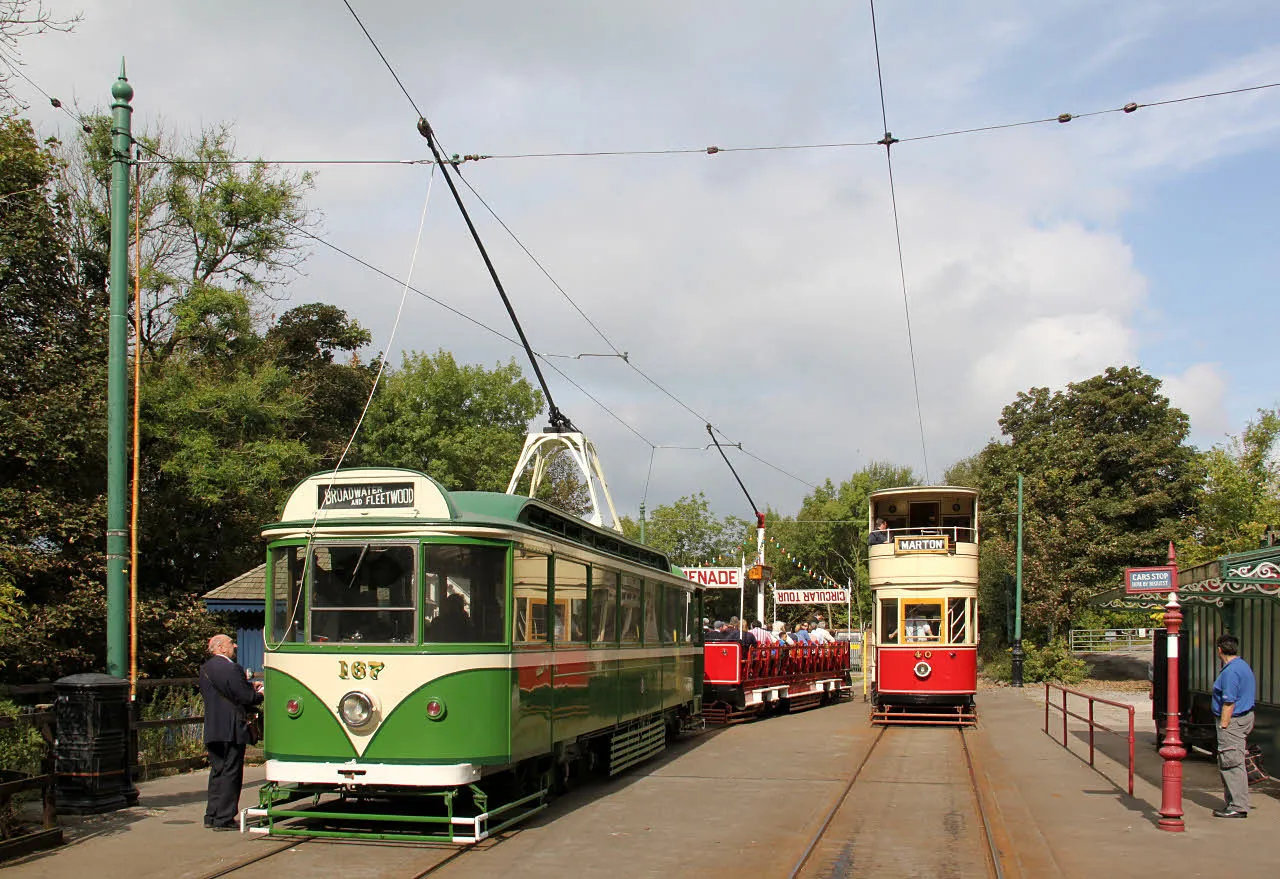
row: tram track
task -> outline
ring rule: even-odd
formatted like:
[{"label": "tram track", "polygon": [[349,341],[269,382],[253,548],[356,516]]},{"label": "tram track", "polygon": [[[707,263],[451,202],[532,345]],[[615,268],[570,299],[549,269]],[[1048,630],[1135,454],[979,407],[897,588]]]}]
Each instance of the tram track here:
[{"label": "tram track", "polygon": [[982,873],[995,879],[1006,879],[997,837],[976,762],[963,729],[882,727],[803,850],[789,874],[790,879],[836,879],[893,872],[901,875],[970,876]]},{"label": "tram track", "polygon": [[[288,842],[254,854],[201,875],[198,879],[221,879],[228,876],[242,876],[246,879],[255,873],[254,868],[266,861],[305,846],[310,850],[329,846],[342,849],[363,845],[376,849],[412,850],[415,854],[424,851],[436,853],[443,856],[423,868],[420,857],[411,859],[419,862],[395,866],[383,863],[376,873],[365,873],[372,879],[425,879],[439,874],[447,868],[466,860],[468,855],[491,851],[507,839],[518,834],[518,829],[500,833],[478,844],[447,847],[439,844],[423,845],[378,841],[364,843],[303,837],[293,838]],[[265,869],[276,872],[273,866]]]}]

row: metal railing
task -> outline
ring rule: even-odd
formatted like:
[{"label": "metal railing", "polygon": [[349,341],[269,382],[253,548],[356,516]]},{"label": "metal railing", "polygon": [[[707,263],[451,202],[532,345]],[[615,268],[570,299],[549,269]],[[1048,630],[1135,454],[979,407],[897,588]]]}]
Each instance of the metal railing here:
[{"label": "metal railing", "polygon": [[40,789],[42,798],[41,828],[9,836],[0,833],[0,861],[23,854],[59,845],[63,842],[62,831],[57,824],[54,774],[54,730],[55,716],[52,711],[37,711],[32,713],[24,713],[14,717],[0,716],[0,730],[22,730],[33,726],[38,731],[45,745],[41,752],[39,774],[30,774],[20,771],[0,770],[0,810],[7,810],[15,796],[27,791]]},{"label": "metal railing", "polygon": [[[1095,703],[1100,703],[1126,711],[1128,719],[1127,739],[1128,751],[1128,793],[1131,797],[1134,792],[1135,736],[1135,706],[1100,698],[1077,690],[1045,682],[1045,715],[1044,732],[1049,735],[1049,712],[1051,708],[1062,713],[1062,734],[1064,747],[1070,752],[1068,734],[1068,717],[1072,717],[1087,723],[1089,727],[1089,766],[1095,767],[1095,729],[1123,736],[1123,732],[1111,729],[1095,719]],[[1080,697],[1088,701],[1088,716],[1078,714],[1068,709],[1068,694]],[[1053,705],[1049,694],[1052,689],[1062,693],[1061,705]]]},{"label": "metal railing", "polygon": [[1075,652],[1103,652],[1152,645],[1155,629],[1149,628],[1125,629],[1112,628],[1108,629],[1071,629],[1070,634],[1070,651]]}]

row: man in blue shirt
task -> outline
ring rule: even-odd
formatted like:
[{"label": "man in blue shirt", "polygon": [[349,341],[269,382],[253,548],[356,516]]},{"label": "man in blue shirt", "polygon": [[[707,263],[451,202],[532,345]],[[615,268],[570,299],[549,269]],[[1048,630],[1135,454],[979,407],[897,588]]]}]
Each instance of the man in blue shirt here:
[{"label": "man in blue shirt", "polygon": [[1252,670],[1240,656],[1238,639],[1231,635],[1223,635],[1216,640],[1217,653],[1224,666],[1213,683],[1212,711],[1217,721],[1217,747],[1220,770],[1224,785],[1225,807],[1213,812],[1214,817],[1231,818],[1248,818],[1249,798],[1247,773],[1245,762],[1247,737],[1253,728],[1256,681]]}]

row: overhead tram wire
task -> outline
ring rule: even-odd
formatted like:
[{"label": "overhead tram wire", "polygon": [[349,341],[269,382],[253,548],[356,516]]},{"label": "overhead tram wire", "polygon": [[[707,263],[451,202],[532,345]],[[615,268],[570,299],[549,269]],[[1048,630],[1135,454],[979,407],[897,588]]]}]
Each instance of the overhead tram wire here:
[{"label": "overhead tram wire", "polygon": [[[453,180],[438,144],[434,131],[386,57],[348,0],[342,1],[369,41],[418,116],[417,129],[426,141],[433,157],[439,165],[449,188],[486,266],[530,361],[547,400],[552,430],[560,432],[577,431],[570,420],[560,412],[554,401],[535,354],[527,339],[489,255]],[[638,369],[628,358],[623,358],[629,365],[656,387],[687,410],[696,415],[695,411]],[[592,325],[615,353],[622,353],[579,308],[579,313]],[[504,227],[532,259],[531,254],[504,223]],[[550,276],[535,258],[535,262],[550,279]],[[469,183],[459,172],[459,176],[471,188]],[[570,297],[556,284],[564,296]],[[497,217],[481,198],[482,203]]]},{"label": "overhead tram wire", "polygon": [[[682,155],[715,155],[726,153],[843,149],[881,146],[882,140],[817,143],[778,144],[686,148],[626,149],[599,151],[564,151],[537,153],[453,154],[443,161],[456,169],[462,165],[489,160],[508,160],[554,158],[632,157]],[[1121,106],[1078,113],[1065,112],[1033,119],[946,130],[897,138],[900,144],[1055,123],[1064,123],[1087,118],[1120,113],[1128,115],[1138,110],[1280,88],[1280,81],[1146,102],[1128,102]],[[435,159],[343,158],[293,159],[234,159],[178,160],[163,158],[141,164],[171,164],[178,161],[188,164],[221,165],[249,165],[258,164],[318,166],[333,165],[396,165],[437,164]],[[79,126],[84,126],[84,120],[67,108],[61,100],[52,95],[19,68],[16,73]]]},{"label": "overhead tram wire", "polygon": [[[402,279],[332,242],[299,225],[284,220],[291,229],[389,281],[399,284],[404,283]],[[516,347],[520,347],[519,341],[419,288],[409,284],[410,291],[460,318]],[[655,445],[638,430],[588,391],[556,365],[545,360],[546,355],[538,354],[550,368],[612,418],[650,446]],[[175,161],[140,141],[135,141],[135,146],[147,152],[171,162]],[[233,197],[241,197],[233,193]]]},{"label": "overhead tram wire", "polygon": [[919,387],[917,364],[911,324],[909,302],[906,280],[900,224],[892,162],[892,145],[898,141],[891,135],[888,125],[882,70],[875,17],[874,0],[869,0],[881,107],[885,133],[881,142],[885,148],[901,285],[912,375],[926,485],[930,482],[929,466]]},{"label": "overhead tram wire", "polygon": [[529,360],[547,403],[551,430],[558,433],[578,432],[571,420],[559,410],[531,345],[526,336],[494,265],[444,160],[429,122],[368,30],[348,0],[342,1],[384,64],[417,115],[416,129],[426,141],[431,154],[437,163],[499,295]]},{"label": "overhead tram wire", "polygon": [[[582,309],[544,265],[461,172],[457,175],[486,210],[562,296],[614,353],[613,355],[621,359],[639,376],[679,406],[705,424],[711,423],[706,417],[655,380],[634,363],[626,351],[621,351],[602,329]],[[714,428],[727,442],[758,462],[810,488],[817,488],[813,484],[744,449],[741,442],[734,441],[718,427]],[[612,355],[576,355],[579,357],[599,357]]]}]

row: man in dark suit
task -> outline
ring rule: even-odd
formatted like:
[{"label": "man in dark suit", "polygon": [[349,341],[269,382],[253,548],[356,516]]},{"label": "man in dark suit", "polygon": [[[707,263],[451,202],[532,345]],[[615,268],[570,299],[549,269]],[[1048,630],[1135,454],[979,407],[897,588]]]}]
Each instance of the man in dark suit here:
[{"label": "man in dark suit", "polygon": [[244,757],[250,734],[245,711],[263,701],[262,684],[250,684],[244,669],[235,661],[236,643],[226,634],[217,634],[208,641],[209,658],[200,669],[199,684],[205,707],[204,737],[209,759],[208,803],[204,819],[205,827],[217,830],[233,830],[238,827],[237,818],[243,775]]}]

